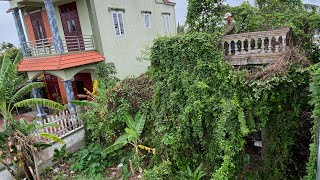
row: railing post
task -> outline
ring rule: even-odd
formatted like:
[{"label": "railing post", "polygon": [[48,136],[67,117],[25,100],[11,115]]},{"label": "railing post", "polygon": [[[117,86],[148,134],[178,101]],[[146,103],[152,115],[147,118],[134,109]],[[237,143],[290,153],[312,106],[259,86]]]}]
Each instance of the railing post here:
[{"label": "railing post", "polygon": [[241,45],[241,54],[246,54],[244,44],[245,46],[244,39],[242,39],[241,41],[240,39]]},{"label": "railing post", "polygon": [[261,52],[264,53],[265,53],[265,38],[262,38]]},{"label": "railing post", "polygon": [[[95,49],[95,47],[93,35],[91,35],[91,40],[93,49]],[[223,46],[224,46],[224,45],[223,44]]]},{"label": "railing post", "polygon": [[[279,40],[279,36],[277,36],[275,37],[276,41],[275,48],[275,52],[279,52],[280,43]],[[278,43],[279,43],[279,44],[278,45]]]},{"label": "railing post", "polygon": [[259,38],[257,39],[256,37],[254,40],[255,44],[254,49],[254,53],[259,53],[258,51],[259,45],[258,47],[259,42]]},{"label": "railing post", "polygon": [[232,55],[232,40],[230,40],[229,45],[229,55]]},{"label": "railing post", "polygon": [[80,45],[79,36],[77,36],[78,48],[79,51],[81,51]]},{"label": "railing post", "polygon": [[44,54],[46,54],[46,50],[45,47],[44,42],[45,41],[41,40],[42,42],[42,46],[44,50]]}]

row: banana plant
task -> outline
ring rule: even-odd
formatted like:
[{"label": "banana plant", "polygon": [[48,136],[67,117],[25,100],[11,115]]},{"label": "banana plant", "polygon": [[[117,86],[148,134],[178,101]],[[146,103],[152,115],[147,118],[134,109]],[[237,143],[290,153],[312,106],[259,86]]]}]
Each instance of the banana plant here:
[{"label": "banana plant", "polygon": [[[41,159],[39,155],[41,149],[51,146],[52,145],[40,141],[34,136],[35,132],[43,129],[47,127],[55,127],[58,125],[45,125],[41,126],[37,125],[35,121],[28,124],[23,118],[18,121],[16,120],[11,122],[5,129],[4,131],[0,132],[0,161],[11,174],[15,179],[22,179],[24,176],[28,179],[36,179],[40,180],[40,174],[37,163],[38,160]],[[51,140],[58,143],[64,144],[63,140],[56,136],[51,134],[44,133],[40,133],[40,136]],[[16,170],[15,172],[10,166],[10,163],[12,163]]]},{"label": "banana plant", "polygon": [[18,107],[24,107],[29,106],[42,105],[54,109],[64,110],[64,107],[58,103],[47,99],[37,98],[27,99],[23,99],[25,95],[29,94],[34,88],[39,88],[45,85],[41,82],[33,82],[26,84],[28,85],[21,86],[21,84],[25,84],[25,80],[18,75],[18,64],[21,60],[21,55],[19,52],[13,62],[6,52],[3,58],[1,67],[0,72],[0,112],[4,119],[4,126],[7,127],[9,122],[14,120],[12,114],[13,110]]},{"label": "banana plant", "polygon": [[125,129],[125,132],[120,136],[118,138],[115,142],[114,144],[107,148],[103,151],[103,155],[107,155],[123,147],[128,144],[132,145],[134,149],[135,155],[135,160],[137,163],[140,171],[142,170],[141,169],[139,165],[139,149],[142,149],[154,154],[156,153],[156,149],[152,148],[139,144],[140,140],[140,137],[145,125],[146,118],[145,114],[139,112],[135,115],[134,119],[131,115],[127,114],[124,118],[127,126]]}]

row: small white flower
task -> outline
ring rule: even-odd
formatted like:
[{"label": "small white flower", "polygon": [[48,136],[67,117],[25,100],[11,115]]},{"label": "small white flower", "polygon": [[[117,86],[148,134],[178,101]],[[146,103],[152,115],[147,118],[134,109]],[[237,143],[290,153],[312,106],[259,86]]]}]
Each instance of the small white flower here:
[{"label": "small white flower", "polygon": [[118,169],[119,167],[119,169],[123,167],[123,163],[120,163],[117,167]]}]

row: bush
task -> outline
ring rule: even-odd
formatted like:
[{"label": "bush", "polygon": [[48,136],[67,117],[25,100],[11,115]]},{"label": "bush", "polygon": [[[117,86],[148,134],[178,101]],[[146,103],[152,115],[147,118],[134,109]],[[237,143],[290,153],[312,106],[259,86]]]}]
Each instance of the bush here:
[{"label": "bush", "polygon": [[181,35],[170,38],[166,37],[157,39],[151,49],[151,76],[154,83],[154,92],[152,117],[149,121],[153,122],[154,129],[152,133],[153,142],[159,153],[162,158],[168,157],[175,169],[186,169],[188,165],[194,170],[199,164],[203,163],[206,168],[213,172],[216,179],[225,179],[232,178],[241,167],[234,167],[242,150],[245,142],[244,137],[252,131],[254,123],[252,118],[247,110],[250,110],[251,100],[251,95],[249,90],[244,85],[244,80],[243,76],[236,74],[232,67],[225,62],[222,52],[219,47],[219,36],[201,33],[193,33],[195,34]]}]

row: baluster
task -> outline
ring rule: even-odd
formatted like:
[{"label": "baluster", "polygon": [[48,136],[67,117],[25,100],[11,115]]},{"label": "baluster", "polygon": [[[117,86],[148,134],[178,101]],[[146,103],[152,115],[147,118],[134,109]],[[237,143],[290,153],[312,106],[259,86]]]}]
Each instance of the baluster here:
[{"label": "baluster", "polygon": [[254,49],[255,51],[253,52],[258,53],[258,38],[253,40],[255,40],[255,45]]},{"label": "baluster", "polygon": [[279,41],[279,36],[276,36],[275,39],[276,39],[275,46],[275,52],[279,52],[280,46],[281,45]]},{"label": "baluster", "polygon": [[232,40],[230,40],[229,45],[229,49],[228,54],[231,55],[232,55]]},{"label": "baluster", "polygon": [[266,51],[267,53],[272,52],[272,44],[271,46],[272,36],[270,40],[270,38],[268,38],[267,50]]},{"label": "baluster", "polygon": [[68,127],[69,129],[69,122],[67,121],[66,114],[66,110],[62,112],[64,114],[62,115],[65,125],[65,129],[64,130],[65,134],[69,132]]},{"label": "baluster", "polygon": [[246,40],[243,39],[239,41],[241,42],[241,54],[246,54],[245,47],[244,48],[245,44],[244,41]]},{"label": "baluster", "polygon": [[264,53],[264,46],[265,48],[264,44],[264,40],[265,39],[261,38],[261,43],[262,41],[261,46],[261,53]]}]

